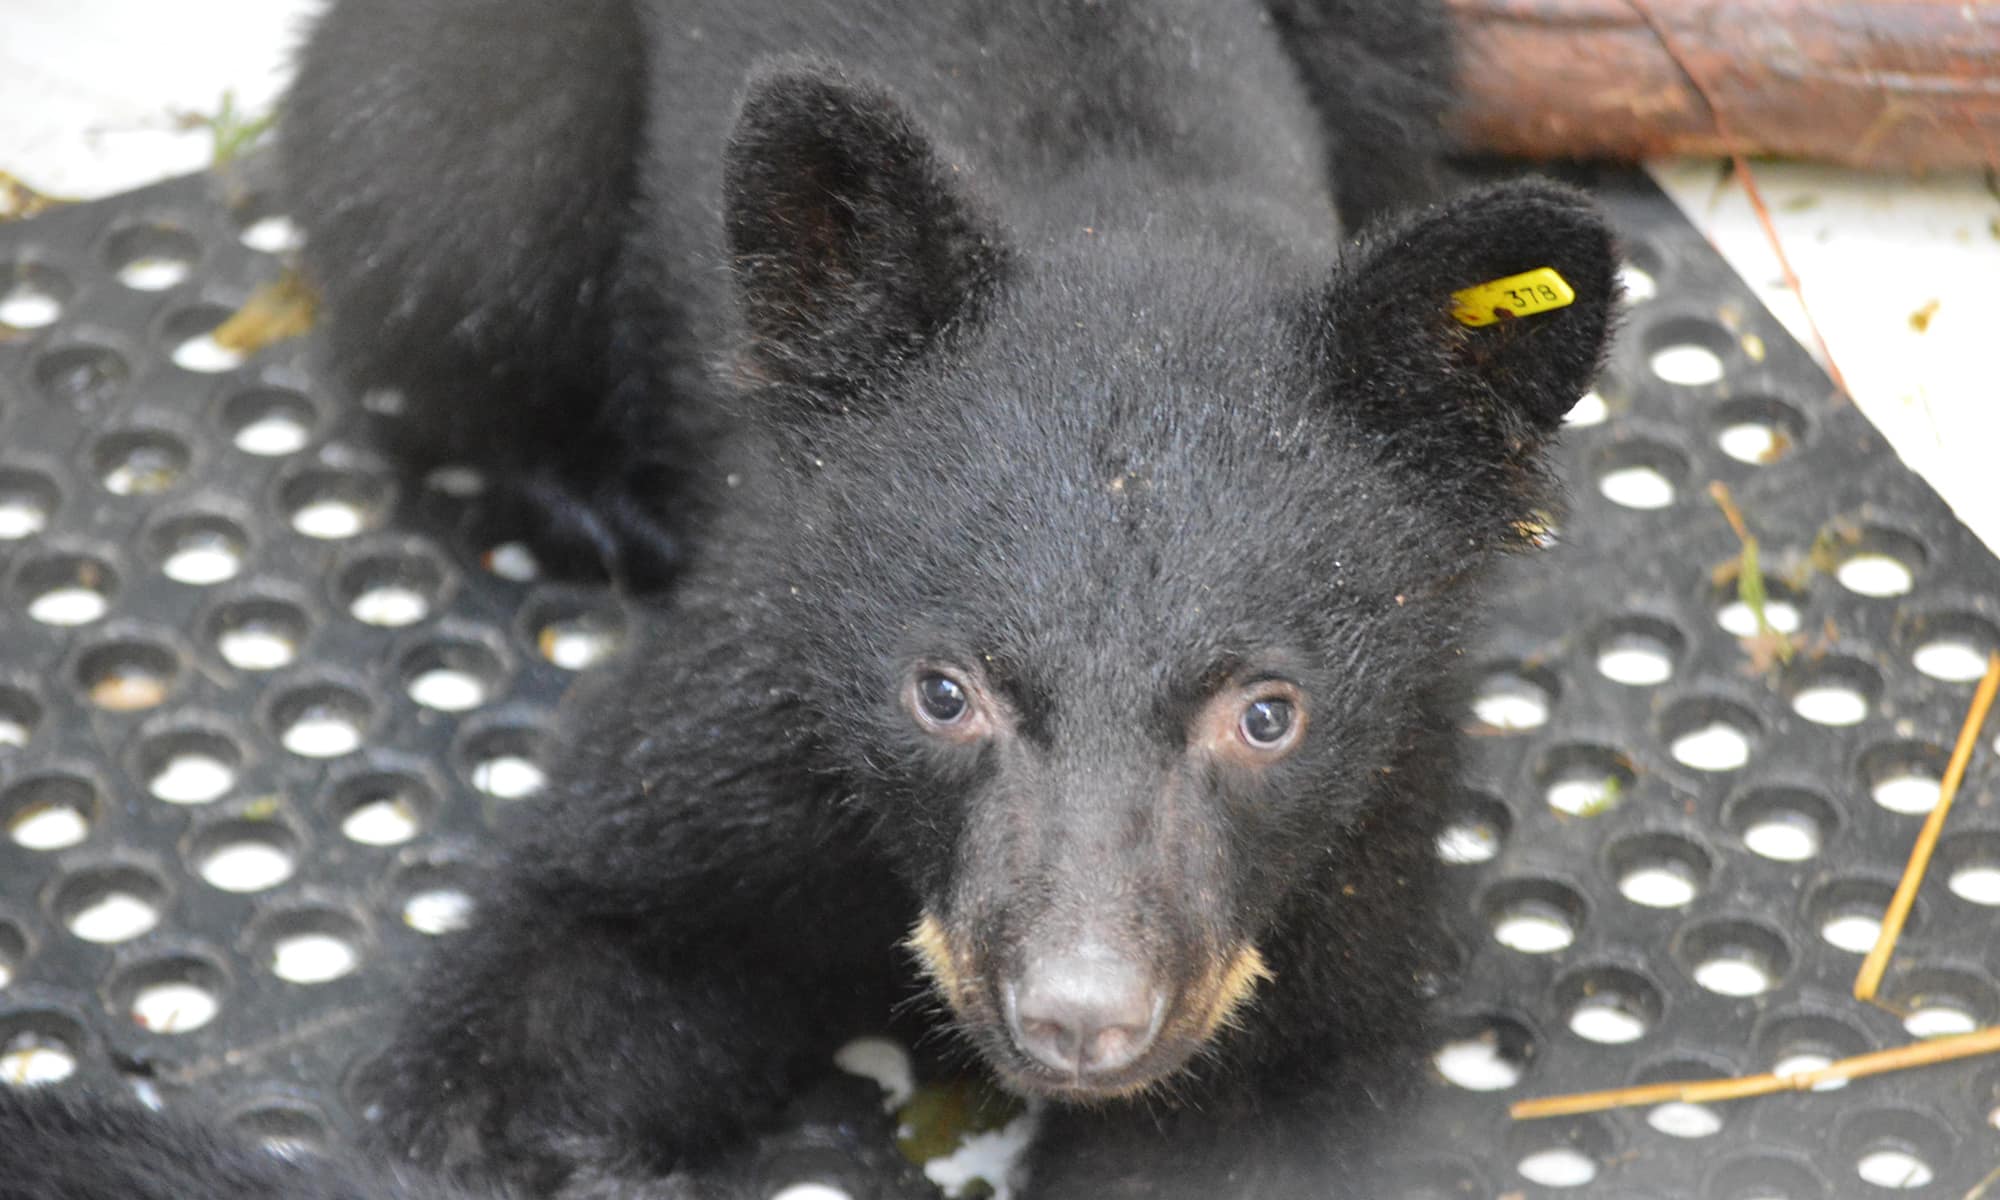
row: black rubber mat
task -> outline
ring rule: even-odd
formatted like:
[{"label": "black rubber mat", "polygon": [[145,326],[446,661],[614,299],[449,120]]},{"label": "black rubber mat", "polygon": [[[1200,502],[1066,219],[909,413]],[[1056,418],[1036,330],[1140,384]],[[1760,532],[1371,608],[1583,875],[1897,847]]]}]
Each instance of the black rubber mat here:
[{"label": "black rubber mat", "polygon": [[[1553,548],[1510,565],[1469,723],[1475,767],[1444,845],[1462,965],[1441,998],[1452,1019],[1404,1196],[1966,1197],[2000,1161],[2000,1062],[1973,1061],[1803,1094],[1515,1124],[1505,1104],[1522,1096],[1795,1067],[2000,1020],[2000,807],[1989,732],[1875,1008],[1847,993],[1936,785],[1986,651],[2000,645],[2000,570],[1647,181],[1611,173],[1591,180],[1627,237],[1634,301],[1609,372],[1574,420],[1561,456],[1573,503],[1543,531]],[[255,193],[202,176],[0,228],[0,991],[0,1079],[119,1084],[297,1146],[353,1133],[346,1079],[380,1037],[396,984],[428,942],[471,920],[461,892],[497,808],[534,801],[550,712],[574,671],[617,644],[621,606],[602,589],[549,584],[463,469],[403,482],[370,450],[395,398],[341,396],[304,338],[234,361],[205,334],[280,270],[289,230]],[[796,1130],[765,1145],[744,1170],[766,1194],[806,1178],[886,1195],[887,1129],[870,1084],[807,1099]],[[1739,598],[1744,547],[1708,489],[1722,482],[1759,545],[1765,628]]]}]

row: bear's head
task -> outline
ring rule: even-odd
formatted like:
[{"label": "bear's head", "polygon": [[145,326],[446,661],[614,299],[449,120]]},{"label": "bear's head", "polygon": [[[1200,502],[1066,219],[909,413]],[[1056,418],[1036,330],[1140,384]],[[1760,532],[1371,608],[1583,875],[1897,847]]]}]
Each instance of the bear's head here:
[{"label": "bear's head", "polygon": [[[724,208],[746,337],[734,369],[781,462],[773,480],[796,528],[778,568],[839,801],[863,811],[924,908],[910,943],[972,1044],[1012,1087],[1076,1100],[1124,1094],[1169,1077],[1216,1041],[1272,971],[1261,944],[1294,905],[1342,903],[1311,892],[1427,722],[1462,643],[1482,567],[1550,503],[1542,451],[1600,363],[1615,297],[1615,257],[1605,225],[1581,195],[1545,182],[1494,185],[1318,256],[1164,202],[1150,219],[1048,219],[999,221],[992,194],[883,89],[795,60],[753,78],[727,155]],[[1453,318],[1455,290],[1548,266],[1575,290],[1567,308],[1471,328]]]}]

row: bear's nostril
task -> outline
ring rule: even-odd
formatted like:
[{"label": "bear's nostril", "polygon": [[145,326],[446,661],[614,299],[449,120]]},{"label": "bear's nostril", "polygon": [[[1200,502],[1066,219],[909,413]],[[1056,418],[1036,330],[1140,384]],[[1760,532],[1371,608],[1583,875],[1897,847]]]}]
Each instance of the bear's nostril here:
[{"label": "bear's nostril", "polygon": [[1118,958],[1093,956],[1043,959],[1036,962],[1005,990],[1006,1013],[1015,1044],[1033,1059],[1054,1070],[1076,1078],[1114,1073],[1139,1059],[1152,1044],[1165,1006],[1160,993],[1138,966]]}]

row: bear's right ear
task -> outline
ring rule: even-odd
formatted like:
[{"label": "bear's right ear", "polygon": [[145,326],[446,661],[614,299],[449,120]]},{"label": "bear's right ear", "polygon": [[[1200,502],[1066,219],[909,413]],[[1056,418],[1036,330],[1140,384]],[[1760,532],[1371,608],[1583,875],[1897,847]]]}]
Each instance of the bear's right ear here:
[{"label": "bear's right ear", "polygon": [[[1589,389],[1608,347],[1617,295],[1617,257],[1610,228],[1583,193],[1548,181],[1525,180],[1484,187],[1398,222],[1378,226],[1347,254],[1317,316],[1330,401],[1356,418],[1395,459],[1455,477],[1439,482],[1491,513],[1497,500],[1506,520],[1519,521],[1541,503],[1541,451],[1572,405]],[[1507,285],[1467,306],[1454,295],[1498,280]],[[1526,297],[1510,278],[1549,267],[1559,279],[1536,276]],[[1574,297],[1560,305],[1565,287]]]},{"label": "bear's right ear", "polygon": [[890,93],[876,85],[849,80],[828,64],[792,57],[753,72],[723,166],[725,222],[734,275],[750,338],[751,367],[764,375],[833,390],[875,375],[924,348],[993,282],[1005,258],[997,231],[961,192],[960,178]]}]

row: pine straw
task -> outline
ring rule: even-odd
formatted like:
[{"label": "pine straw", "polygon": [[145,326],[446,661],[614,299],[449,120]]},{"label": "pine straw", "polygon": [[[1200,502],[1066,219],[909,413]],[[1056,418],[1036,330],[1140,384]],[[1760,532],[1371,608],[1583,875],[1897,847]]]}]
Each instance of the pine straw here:
[{"label": "pine straw", "polygon": [[1920,831],[1902,877],[1886,911],[1876,943],[1865,958],[1852,990],[1857,1001],[1873,1002],[1896,943],[1906,921],[1946,819],[1974,751],[1980,731],[2000,685],[2000,650],[1989,654],[1987,671],[1980,683],[1941,782],[1940,795]]}]

